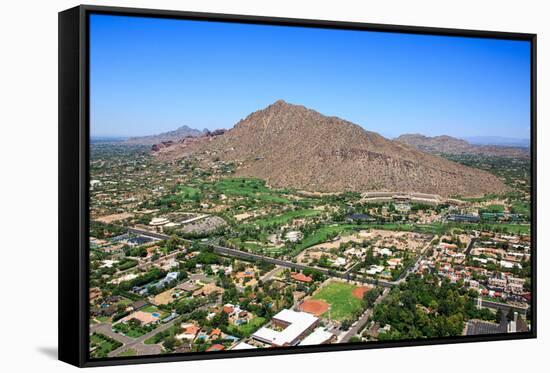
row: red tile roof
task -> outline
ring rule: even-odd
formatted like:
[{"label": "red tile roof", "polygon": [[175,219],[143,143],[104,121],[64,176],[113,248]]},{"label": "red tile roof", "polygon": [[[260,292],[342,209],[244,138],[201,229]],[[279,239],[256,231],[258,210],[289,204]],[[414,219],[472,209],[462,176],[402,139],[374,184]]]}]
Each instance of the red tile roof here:
[{"label": "red tile roof", "polygon": [[219,344],[215,344],[211,346],[205,351],[220,351],[225,349],[225,347],[223,345]]},{"label": "red tile roof", "polygon": [[313,281],[313,279],[312,278],[301,273],[292,273],[291,276],[291,278],[297,281],[305,282],[308,283]]},{"label": "red tile roof", "polygon": [[196,335],[200,330],[199,326],[191,325],[185,328],[185,333],[187,334]]},{"label": "red tile roof", "polygon": [[215,329],[214,328],[210,334],[211,338],[213,336],[217,336],[221,335],[221,330],[218,328]]}]

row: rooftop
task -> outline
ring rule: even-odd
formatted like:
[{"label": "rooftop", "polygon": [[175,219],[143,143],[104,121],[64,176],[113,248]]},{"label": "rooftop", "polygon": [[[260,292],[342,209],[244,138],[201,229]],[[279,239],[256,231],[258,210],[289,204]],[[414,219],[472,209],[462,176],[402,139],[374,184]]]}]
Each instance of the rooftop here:
[{"label": "rooftop", "polygon": [[263,327],[253,334],[253,338],[275,346],[281,346],[294,345],[298,342],[297,339],[310,328],[316,325],[319,319],[309,313],[292,311],[293,310],[284,309],[273,317],[273,321],[277,321],[289,324],[287,327],[281,330],[275,330],[268,327]]},{"label": "rooftop", "polygon": [[321,328],[318,328],[312,333],[303,340],[300,344],[301,346],[310,345],[317,345],[325,343],[331,339],[334,335],[323,328],[319,327]]}]

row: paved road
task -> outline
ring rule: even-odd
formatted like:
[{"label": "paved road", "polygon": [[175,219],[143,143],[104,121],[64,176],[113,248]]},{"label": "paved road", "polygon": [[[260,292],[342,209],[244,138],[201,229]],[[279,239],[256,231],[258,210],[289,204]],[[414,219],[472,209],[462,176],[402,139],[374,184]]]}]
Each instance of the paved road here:
[{"label": "paved road", "polygon": [[[406,278],[411,271],[410,269],[406,273],[399,281],[391,281],[367,279],[354,275],[350,269],[345,272],[330,271],[330,275],[328,269],[312,267],[275,258],[229,248],[217,245],[213,242],[209,242],[208,245],[213,248],[214,252],[224,255],[245,259],[259,261],[264,261],[275,265],[302,271],[307,270],[317,271],[323,273],[324,275],[341,278],[345,280],[352,280],[364,283],[374,284],[375,283],[384,287],[391,287],[398,284]],[[129,233],[139,234],[164,240],[170,238],[170,236],[145,230],[134,228],[129,228]],[[183,239],[184,241],[189,243],[193,241]],[[417,264],[420,261],[421,257],[417,260]]]},{"label": "paved road", "polygon": [[274,276],[278,275],[283,269],[284,268],[280,266],[276,266],[275,268],[268,272],[263,275],[260,279],[263,282],[271,280]]},{"label": "paved road", "polygon": [[[147,339],[158,333],[166,330],[170,328],[175,322],[180,319],[177,318],[165,324],[163,324],[152,331],[147,333],[140,337],[135,339],[129,338],[131,340],[122,346],[112,351],[108,355],[109,357],[113,357],[117,356],[121,353],[131,348],[137,351],[138,355],[157,354],[161,353],[161,347],[158,345],[147,345],[143,343]],[[120,335],[121,334],[115,333],[116,334]],[[129,337],[124,336],[125,338]]]},{"label": "paved road", "polygon": [[[343,337],[339,339],[338,343],[347,343],[354,336],[358,334],[367,322],[370,316],[372,315],[373,309],[369,307],[358,320]],[[385,288],[382,294],[378,298],[375,302],[375,304],[379,304],[386,296],[389,292],[389,288]]]},{"label": "paved road", "polygon": [[393,282],[396,285],[401,283],[405,281],[410,274],[416,272],[420,266],[420,262],[424,259],[424,256],[426,252],[431,245],[432,242],[435,237],[436,236],[432,236],[427,244],[421,249],[420,254],[413,266],[411,266],[405,271],[402,274],[398,280]]},{"label": "paved road", "polygon": [[241,258],[242,259],[248,259],[258,261],[262,261],[276,265],[293,269],[302,270],[308,269],[318,271],[327,275],[329,271],[326,269],[320,269],[307,266],[292,262],[274,258],[269,257],[258,254],[251,253],[229,248],[216,245],[211,245],[215,252],[224,255]]},{"label": "paved road", "polygon": [[112,325],[109,323],[100,323],[92,325],[91,324],[90,331],[98,333],[103,334],[124,344],[132,343],[133,339],[124,335],[117,333],[112,330]]},{"label": "paved road", "polygon": [[350,274],[357,268],[355,267],[359,267],[364,263],[359,262],[353,265],[347,270],[344,273],[345,276],[350,276]]},{"label": "paved road", "polygon": [[471,251],[474,246],[475,243],[477,239],[478,238],[472,237],[469,243],[465,252],[465,256],[467,257],[470,256]]},{"label": "paved road", "polygon": [[141,235],[158,239],[162,240],[166,240],[170,238],[170,236],[163,234],[140,229],[136,228],[128,228],[129,232],[134,234]]},{"label": "paved road", "polygon": [[496,309],[501,309],[504,311],[509,311],[507,310],[512,309],[515,311],[524,315],[526,314],[529,307],[513,306],[515,305],[506,304],[495,302],[490,301],[483,299],[482,299],[481,303],[483,307],[491,308]]},{"label": "paved road", "polygon": [[138,265],[122,271],[117,272],[116,275],[120,275],[133,271],[137,269],[146,269],[151,266],[155,264],[172,258],[176,256],[181,253],[185,253],[187,249],[184,248],[177,250],[167,255],[159,257],[157,260],[153,261],[148,261],[144,262],[140,260],[140,264],[138,264]]},{"label": "paved road", "polygon": [[[320,272],[325,275],[329,275],[329,270],[320,268],[312,267],[279,259],[269,257],[261,255],[223,247],[215,244],[209,241],[208,245],[214,249],[214,252],[225,255],[245,259],[259,261],[264,261],[275,265],[293,269],[296,270],[311,270]],[[374,284],[376,280],[360,278],[351,273],[351,269],[343,273],[339,272],[330,273],[330,276],[341,278],[347,280],[352,280],[364,283]],[[170,236],[159,233],[136,228],[128,228],[129,233],[147,236],[163,240],[169,239]],[[398,283],[388,281],[380,280],[379,279],[378,284],[385,287],[390,287]],[[184,242],[190,243],[190,240],[183,239]],[[164,260],[166,257],[162,257]]]},{"label": "paved road", "polygon": [[340,278],[346,280],[351,280],[363,283],[373,284],[377,283],[379,285],[386,287],[391,287],[397,284],[397,282],[393,282],[381,280],[376,281],[372,279],[366,279],[361,276],[355,276],[346,272],[330,272],[326,269],[308,266],[283,260],[252,253],[242,251],[212,244],[211,246],[216,253],[228,256],[257,261],[262,261],[276,265],[297,270],[311,270],[320,272],[328,276]]}]

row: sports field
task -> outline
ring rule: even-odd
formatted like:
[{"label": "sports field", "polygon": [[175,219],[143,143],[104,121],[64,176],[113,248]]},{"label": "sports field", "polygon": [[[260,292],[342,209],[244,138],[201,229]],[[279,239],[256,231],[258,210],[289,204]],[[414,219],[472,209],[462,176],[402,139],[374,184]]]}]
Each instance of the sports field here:
[{"label": "sports field", "polygon": [[306,312],[312,314],[317,317],[321,316],[323,314],[328,311],[329,306],[328,303],[323,300],[311,299],[306,299],[300,304],[299,309],[301,311]]},{"label": "sports field", "polygon": [[[333,281],[321,288],[312,298],[316,300],[325,300],[330,306],[330,317],[335,320],[354,319],[357,312],[362,311],[362,304],[361,300],[354,296],[354,291],[357,287],[353,285],[341,282]],[[322,315],[328,318],[328,311]]]}]

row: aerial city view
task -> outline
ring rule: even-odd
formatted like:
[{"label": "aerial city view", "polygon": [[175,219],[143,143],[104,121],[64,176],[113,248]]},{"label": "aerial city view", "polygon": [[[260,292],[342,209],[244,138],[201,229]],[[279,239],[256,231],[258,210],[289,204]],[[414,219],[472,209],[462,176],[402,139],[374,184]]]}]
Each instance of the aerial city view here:
[{"label": "aerial city view", "polygon": [[90,171],[89,292],[90,358],[101,358],[359,343],[528,332],[531,327],[531,183],[529,45],[516,41],[269,26],[99,15],[92,15],[90,23]]}]

